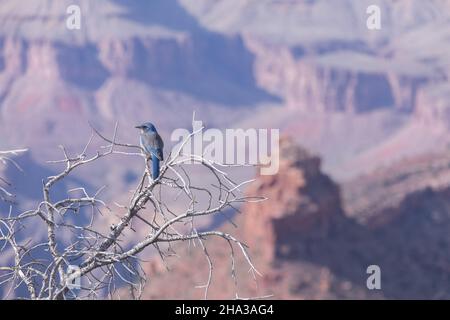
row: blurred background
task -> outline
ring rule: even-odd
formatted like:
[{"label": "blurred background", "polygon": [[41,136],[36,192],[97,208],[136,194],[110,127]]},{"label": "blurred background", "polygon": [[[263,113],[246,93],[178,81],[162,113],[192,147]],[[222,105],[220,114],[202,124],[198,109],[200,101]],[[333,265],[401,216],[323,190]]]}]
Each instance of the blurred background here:
[{"label": "blurred background", "polygon": [[[28,148],[17,160],[24,172],[9,166],[0,166],[0,174],[13,184],[18,208],[27,208],[40,200],[42,179],[59,169],[46,161],[61,159],[60,143],[71,152],[81,151],[90,136],[89,122],[106,134],[112,134],[115,121],[119,122],[119,140],[137,144],[135,125],[149,120],[154,123],[169,147],[171,132],[177,128],[190,128],[193,110],[208,128],[253,128],[280,129],[283,136],[280,149],[281,167],[276,176],[257,176],[256,170],[244,170],[242,177],[256,176],[257,182],[245,192],[269,197],[265,203],[244,206],[233,218],[240,228],[225,225],[220,227],[238,234],[247,241],[256,265],[263,275],[254,284],[242,259],[236,262],[240,268],[238,289],[242,296],[273,294],[275,299],[394,299],[405,298],[448,299],[450,294],[450,2],[446,0],[108,0],[0,0],[0,150]],[[145,265],[150,279],[143,298],[201,298],[204,291],[194,288],[207,280],[208,264],[200,249],[180,249],[180,258],[170,259],[170,273],[156,257]],[[60,189],[61,195],[68,188],[85,184],[91,190],[107,184],[106,198],[115,202],[119,193],[123,200],[143,169],[141,161],[118,157],[97,166],[81,170]],[[211,292],[212,298],[233,298],[234,290],[227,244],[211,241],[208,246],[216,261]],[[366,8],[374,3],[381,8],[381,30],[368,30]],[[68,30],[66,8],[73,4],[81,7],[81,30]],[[375,264],[381,267],[381,290],[368,290],[366,268]]]}]

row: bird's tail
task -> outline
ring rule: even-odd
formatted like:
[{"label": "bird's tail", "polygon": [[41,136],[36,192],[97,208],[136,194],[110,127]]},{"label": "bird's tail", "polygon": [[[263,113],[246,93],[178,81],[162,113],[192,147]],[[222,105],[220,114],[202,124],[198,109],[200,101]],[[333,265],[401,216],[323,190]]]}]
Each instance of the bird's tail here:
[{"label": "bird's tail", "polygon": [[154,155],[152,155],[152,176],[153,180],[156,180],[158,178],[160,170],[160,160]]}]

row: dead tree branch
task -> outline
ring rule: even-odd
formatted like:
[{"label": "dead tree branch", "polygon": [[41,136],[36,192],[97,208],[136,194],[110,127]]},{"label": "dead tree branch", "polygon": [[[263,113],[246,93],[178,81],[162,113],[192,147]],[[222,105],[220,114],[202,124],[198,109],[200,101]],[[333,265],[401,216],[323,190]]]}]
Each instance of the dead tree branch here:
[{"label": "dead tree branch", "polygon": [[[64,169],[59,173],[44,180],[42,188],[42,201],[32,210],[0,218],[0,252],[11,251],[14,257],[10,266],[0,266],[0,286],[7,288],[6,296],[14,294],[20,287],[28,293],[22,298],[35,299],[73,299],[115,297],[118,282],[125,283],[136,298],[141,296],[146,280],[142,265],[141,253],[147,248],[152,248],[163,258],[167,255],[172,243],[197,241],[201,246],[210,268],[207,282],[202,287],[207,297],[213,274],[213,262],[203,243],[212,237],[222,238],[225,246],[230,246],[233,271],[235,275],[233,245],[241,251],[254,275],[259,274],[247,252],[246,245],[232,235],[216,230],[197,232],[196,222],[202,217],[216,215],[245,202],[264,201],[263,197],[248,197],[242,194],[242,189],[253,180],[234,182],[226,172],[227,165],[212,162],[198,155],[183,153],[183,146],[191,140],[197,132],[193,132],[184,140],[179,149],[170,154],[162,166],[160,175],[156,180],[152,180],[145,166],[140,178],[125,206],[118,206],[117,210],[111,210],[101,198],[103,187],[91,195],[82,187],[67,191],[67,198],[55,200],[52,192],[66,178],[73,175],[77,169],[100,162],[103,158],[118,155],[131,157],[142,156],[139,152],[128,152],[141,147],[132,144],[117,142],[118,125],[116,124],[111,138],[106,137],[94,128],[88,142],[79,154],[70,156],[65,147],[60,146],[64,158],[48,163],[64,165]],[[208,172],[215,181],[212,185],[206,186],[189,173],[187,166],[190,162],[200,166]],[[23,236],[24,229],[39,225],[46,229],[45,239],[30,239]],[[97,226],[102,214],[113,214],[119,218],[105,231]],[[145,236],[132,242],[127,238],[135,223],[145,228]],[[81,212],[89,216],[88,223],[74,222],[71,215]],[[12,161],[8,156],[24,150],[18,150],[0,154],[0,161]],[[92,153],[93,143],[96,139],[105,144]],[[163,195],[176,194],[176,200],[169,201]],[[81,278],[80,288],[74,289],[73,284]],[[71,234],[71,241],[60,240]],[[174,208],[173,203],[179,204]]]}]

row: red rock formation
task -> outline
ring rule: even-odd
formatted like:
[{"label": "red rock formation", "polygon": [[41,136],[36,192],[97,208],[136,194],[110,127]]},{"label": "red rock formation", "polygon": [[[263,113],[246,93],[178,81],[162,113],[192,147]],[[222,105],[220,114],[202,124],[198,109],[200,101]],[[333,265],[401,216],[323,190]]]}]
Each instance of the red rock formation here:
[{"label": "red rock formation", "polygon": [[277,248],[273,247],[279,242],[279,238],[294,236],[301,233],[305,234],[315,229],[316,235],[319,229],[321,234],[325,234],[329,223],[333,216],[341,214],[340,197],[338,186],[331,179],[320,171],[321,160],[316,156],[312,156],[305,150],[296,145],[291,139],[285,138],[280,141],[280,169],[278,175],[264,176],[259,176],[256,183],[249,188],[248,194],[268,197],[267,201],[260,203],[251,203],[245,206],[243,210],[246,214],[243,220],[244,233],[253,250],[261,250],[268,261],[274,260]]}]

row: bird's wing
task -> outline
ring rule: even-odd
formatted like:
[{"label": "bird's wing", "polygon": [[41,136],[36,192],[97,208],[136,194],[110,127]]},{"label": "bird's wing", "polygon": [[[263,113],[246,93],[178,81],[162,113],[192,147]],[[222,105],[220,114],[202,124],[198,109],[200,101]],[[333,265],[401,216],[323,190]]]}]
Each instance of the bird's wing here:
[{"label": "bird's wing", "polygon": [[147,133],[141,135],[141,143],[142,147],[146,150],[147,153],[155,155],[158,159],[162,161],[163,159],[163,152],[162,154],[163,146],[163,142],[160,136],[156,133],[152,133],[148,134]]},{"label": "bird's wing", "polygon": [[158,153],[157,156],[162,162],[163,160],[163,153],[164,143],[160,135],[158,134],[156,134],[156,138],[157,152]]}]

